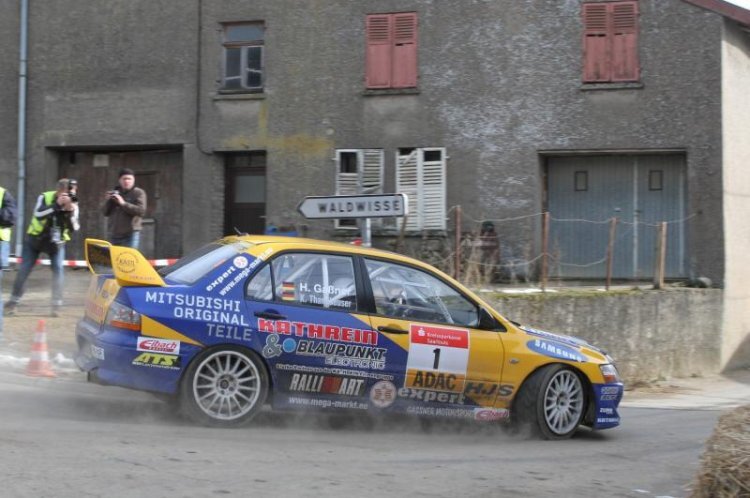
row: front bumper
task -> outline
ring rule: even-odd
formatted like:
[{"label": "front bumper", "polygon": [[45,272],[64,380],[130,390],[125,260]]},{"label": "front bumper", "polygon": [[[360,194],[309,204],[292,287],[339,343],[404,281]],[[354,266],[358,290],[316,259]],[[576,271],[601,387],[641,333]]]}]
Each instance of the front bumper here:
[{"label": "front bumper", "polygon": [[621,420],[618,411],[619,404],[623,397],[624,387],[623,383],[612,383],[608,384],[593,384],[594,397],[593,400],[594,410],[592,416],[592,428],[597,430],[611,428],[618,426]]}]

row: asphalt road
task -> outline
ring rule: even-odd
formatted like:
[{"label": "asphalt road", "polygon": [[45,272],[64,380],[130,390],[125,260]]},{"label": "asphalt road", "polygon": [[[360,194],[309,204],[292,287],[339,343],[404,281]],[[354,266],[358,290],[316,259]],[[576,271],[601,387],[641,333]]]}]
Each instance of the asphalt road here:
[{"label": "asphalt road", "polygon": [[16,368],[0,368],[0,495],[17,497],[154,496],[247,496],[260,493],[271,496],[539,496],[686,497],[704,445],[721,411],[714,409],[624,407],[622,427],[602,432],[579,432],[572,440],[559,442],[538,441],[510,435],[496,426],[471,423],[434,423],[428,428],[415,418],[371,420],[358,418],[339,428],[341,420],[321,416],[262,413],[249,428],[227,430],[196,427],[173,414],[167,405],[147,394],[85,383],[81,373],[67,372],[54,379],[29,378]]}]

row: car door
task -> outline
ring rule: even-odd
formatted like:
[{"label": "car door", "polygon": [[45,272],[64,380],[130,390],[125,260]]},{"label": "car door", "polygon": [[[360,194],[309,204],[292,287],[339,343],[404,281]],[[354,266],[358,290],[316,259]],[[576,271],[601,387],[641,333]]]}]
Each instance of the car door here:
[{"label": "car door", "polygon": [[286,252],[276,256],[252,277],[246,291],[248,313],[260,338],[261,352],[270,366],[274,384],[274,406],[279,407],[368,408],[362,401],[367,392],[369,371],[377,369],[384,360],[384,350],[378,343],[378,334],[371,329],[368,316],[359,312],[361,305],[361,284],[357,283],[354,258],[348,255],[313,252]]},{"label": "car door", "polygon": [[[394,342],[404,351],[400,362],[389,362],[387,369],[393,376],[399,403],[408,405],[406,411],[417,413],[488,418],[506,416],[507,411],[491,411],[499,395],[508,395],[500,383],[503,357],[503,348],[499,330],[484,330],[479,328],[481,310],[477,304],[438,275],[422,269],[390,261],[371,258],[364,258],[367,290],[373,301],[374,309],[370,316],[372,328],[382,336],[381,343]],[[449,404],[453,410],[440,409]]]}]

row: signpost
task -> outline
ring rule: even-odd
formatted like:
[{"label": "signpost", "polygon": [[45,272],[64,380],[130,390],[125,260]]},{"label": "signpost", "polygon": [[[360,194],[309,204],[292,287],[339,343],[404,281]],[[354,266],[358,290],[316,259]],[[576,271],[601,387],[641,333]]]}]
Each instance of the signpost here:
[{"label": "signpost", "polygon": [[371,247],[371,218],[394,217],[402,217],[408,213],[408,200],[405,194],[399,193],[395,194],[375,194],[328,196],[308,196],[298,205],[297,209],[305,218],[314,219],[359,218],[364,219],[363,246]]}]

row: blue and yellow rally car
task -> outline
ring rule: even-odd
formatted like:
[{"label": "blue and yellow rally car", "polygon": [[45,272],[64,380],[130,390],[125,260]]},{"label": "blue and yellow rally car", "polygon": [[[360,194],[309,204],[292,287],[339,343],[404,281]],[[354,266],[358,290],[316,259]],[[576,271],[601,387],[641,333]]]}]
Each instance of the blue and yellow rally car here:
[{"label": "blue and yellow rally car", "polygon": [[183,412],[199,424],[234,427],[249,422],[267,401],[276,409],[366,410],[493,421],[505,419],[530,425],[539,435],[552,440],[570,437],[580,425],[601,430],[619,425],[618,407],[624,388],[611,358],[601,350],[573,337],[557,335],[518,325],[503,317],[464,286],[429,265],[394,253],[317,240],[266,236],[231,236],[207,245],[158,273],[138,251],[88,238],[85,255],[93,275],[87,298],[85,316],[77,323],[78,365],[92,381],[176,396]]}]

